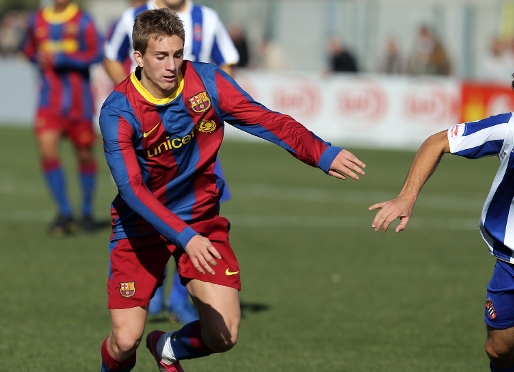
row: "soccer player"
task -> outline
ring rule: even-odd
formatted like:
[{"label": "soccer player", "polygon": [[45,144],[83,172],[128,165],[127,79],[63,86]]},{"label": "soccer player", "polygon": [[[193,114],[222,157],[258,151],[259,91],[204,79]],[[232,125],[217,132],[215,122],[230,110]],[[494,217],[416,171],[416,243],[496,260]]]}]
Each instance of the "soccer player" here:
[{"label": "soccer player", "polygon": [[92,122],[93,109],[93,99],[90,84],[89,66],[94,63],[100,62],[102,58],[102,43],[93,20],[76,5],[68,0],[54,0],[53,4],[34,13],[30,19],[27,38],[23,50],[24,54],[34,63],[38,65],[41,78],[39,102],[35,119],[35,130],[43,172],[51,193],[57,204],[60,213],[50,226],[49,231],[53,236],[62,236],[73,232],[76,228],[76,224],[67,194],[65,178],[59,156],[59,143],[62,136],[67,136],[73,143],[78,160],[79,179],[82,190],[81,227],[87,232],[93,231],[95,227],[92,207],[97,168],[93,150],[95,135]]},{"label": "soccer player", "polygon": [[[184,60],[214,63],[228,73],[232,75],[232,68],[239,60],[239,56],[231,38],[216,12],[210,8],[196,4],[189,0],[153,0],[138,7],[134,7],[125,11],[115,26],[105,45],[104,68],[113,81],[118,84],[127,77],[125,63],[129,59],[132,63],[130,68],[132,72],[137,65],[133,58],[132,33],[135,16],[147,9],[168,8],[176,12],[183,22],[187,36],[184,47]],[[172,318],[176,317],[180,322],[187,323],[198,318],[196,311],[189,301],[187,290],[180,282],[178,275],[175,271],[171,288],[166,301],[164,299],[164,286],[159,287],[151,301],[149,311],[151,315],[158,315],[164,306],[168,315]],[[230,199],[229,189],[226,185],[221,201],[226,201]],[[224,179],[223,173],[219,161],[217,161],[215,173]]]},{"label": "soccer player", "polygon": [[136,363],[136,351],[144,333],[149,301],[156,288],[162,283],[163,271],[168,259],[173,255],[180,276],[196,306],[201,319],[185,325],[175,332],[151,331],[146,338],[146,344],[162,371],[182,371],[180,361],[228,351],[237,342],[240,319],[240,268],[228,240],[229,221],[219,215],[219,200],[223,193],[224,181],[214,174],[215,161],[222,141],[225,122],[280,146],[302,161],[340,179],[359,179],[365,165],[350,152],[323,141],[289,116],[272,111],[255,101],[235,83],[230,76],[212,64],[183,60],[185,33],[180,19],[168,8],[144,11],[136,17],[133,34],[134,56],[139,68],[120,84],[105,102],[101,110],[100,121],[106,158],[119,192],[112,205],[113,229],[110,242],[110,272],[108,278],[108,304],[112,325],[111,333],[102,344],[102,371],[130,371]]},{"label": "soccer player", "polygon": [[375,231],[387,231],[392,222],[398,218],[400,222],[394,231],[399,232],[405,229],[411,217],[413,208],[422,187],[436,169],[443,155],[449,153],[471,159],[476,159],[488,156],[498,156],[500,164],[483,208],[479,225],[480,233],[489,250],[497,259],[492,278],[488,285],[484,318],[487,328],[486,352],[490,359],[490,371],[514,371],[514,289],[514,239],[511,213],[514,197],[514,119],[512,113],[506,113],[474,122],[455,125],[449,129],[432,135],[422,144],[415,157],[403,186],[398,196],[394,199],[372,205],[369,210],[379,210],[371,224]]}]

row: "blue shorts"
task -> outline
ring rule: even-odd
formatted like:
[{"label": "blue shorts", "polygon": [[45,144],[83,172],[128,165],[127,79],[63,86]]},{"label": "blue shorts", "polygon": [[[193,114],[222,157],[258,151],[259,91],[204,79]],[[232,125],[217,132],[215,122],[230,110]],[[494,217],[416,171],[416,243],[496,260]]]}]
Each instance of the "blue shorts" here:
[{"label": "blue shorts", "polygon": [[492,277],[487,287],[487,296],[485,304],[485,311],[484,320],[486,324],[495,329],[506,329],[514,326],[514,266],[503,261],[497,260]]}]

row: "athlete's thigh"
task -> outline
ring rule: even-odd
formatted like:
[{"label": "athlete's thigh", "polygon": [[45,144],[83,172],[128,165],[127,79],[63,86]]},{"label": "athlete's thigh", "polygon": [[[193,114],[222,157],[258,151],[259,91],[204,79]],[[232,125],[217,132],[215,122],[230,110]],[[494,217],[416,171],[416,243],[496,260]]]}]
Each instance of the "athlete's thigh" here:
[{"label": "athlete's thigh", "polygon": [[119,309],[110,309],[112,333],[115,342],[125,342],[132,343],[141,339],[144,333],[145,326],[147,315],[147,307],[133,307],[135,308]]},{"label": "athlete's thigh", "polygon": [[49,160],[57,159],[59,155],[59,143],[61,139],[61,132],[57,130],[53,129],[42,131],[36,132],[36,137],[38,145],[41,158]]},{"label": "athlete's thigh", "polygon": [[238,289],[194,279],[188,282],[186,286],[198,311],[199,316],[203,326],[210,332],[218,334],[224,334],[228,331],[230,335],[238,332],[241,316],[239,294]]}]

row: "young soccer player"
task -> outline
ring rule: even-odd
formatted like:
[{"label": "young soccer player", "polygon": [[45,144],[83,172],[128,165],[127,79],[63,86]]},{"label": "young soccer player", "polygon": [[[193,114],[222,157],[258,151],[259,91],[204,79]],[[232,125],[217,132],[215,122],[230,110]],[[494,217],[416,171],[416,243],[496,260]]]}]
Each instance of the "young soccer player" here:
[{"label": "young soccer player", "polygon": [[49,231],[53,236],[62,236],[75,231],[76,224],[67,194],[65,177],[59,157],[59,143],[63,135],[69,137],[75,148],[79,165],[79,178],[82,189],[81,226],[87,232],[93,231],[95,227],[92,207],[97,167],[92,148],[95,141],[95,133],[93,129],[92,118],[94,110],[90,83],[89,66],[102,60],[101,40],[92,19],[75,4],[67,0],[54,0],[52,5],[39,10],[30,18],[27,39],[23,49],[24,54],[39,67],[41,78],[39,103],[35,120],[35,132],[39,149],[41,164],[49,189],[58,207],[58,215],[50,226]]},{"label": "young soccer player", "polygon": [[[136,67],[136,63],[132,56],[134,51],[132,41],[132,35],[134,20],[137,14],[149,9],[168,8],[175,11],[184,24],[186,38],[184,42],[184,59],[192,61],[213,63],[231,75],[233,66],[239,61],[239,55],[227,31],[216,12],[212,9],[205,6],[194,3],[190,0],[152,0],[143,4],[126,10],[116,24],[112,33],[108,38],[104,50],[105,54],[103,64],[106,71],[113,81],[117,84],[126,78],[124,62],[128,59],[132,60],[131,71]],[[150,303],[149,314],[158,315],[164,307],[171,318],[175,317],[183,323],[187,323],[198,318],[196,311],[190,303],[186,288],[181,284],[177,273],[175,272],[171,288],[166,300],[163,291],[164,286],[159,287]],[[224,179],[219,159],[216,163],[215,173]],[[227,184],[221,201],[226,201],[230,199],[229,190]]]},{"label": "young soccer player", "polygon": [[514,242],[512,209],[514,198],[514,119],[512,113],[506,113],[478,121],[455,125],[449,129],[430,136],[422,145],[416,155],[404,184],[398,196],[394,199],[372,205],[369,210],[379,209],[371,225],[377,231],[387,231],[392,222],[398,218],[400,222],[394,231],[399,232],[405,229],[411,217],[413,208],[422,187],[436,169],[443,155],[449,153],[471,159],[476,159],[488,156],[498,156],[500,164],[482,211],[479,228],[487,247],[497,260],[492,278],[487,287],[484,318],[487,328],[486,352],[490,359],[490,369],[494,372],[514,372]]},{"label": "young soccer player", "polygon": [[225,122],[245,131],[277,144],[302,161],[340,179],[357,178],[364,173],[364,164],[351,153],[321,140],[289,116],[272,111],[255,101],[222,70],[211,64],[183,60],[185,35],[182,22],[169,8],[143,11],[136,17],[133,34],[134,56],[139,68],[120,84],[108,98],[101,109],[100,122],[106,158],[119,191],[112,205],[113,229],[110,244],[110,272],[108,278],[108,304],[112,325],[111,333],[102,344],[102,371],[130,371],[136,363],[136,351],[144,333],[149,302],[155,289],[162,283],[164,268],[170,257],[174,257],[181,280],[186,286],[199,313],[199,319],[174,332],[154,331],[147,334],[146,343],[161,371],[182,371],[179,360],[196,358],[227,351],[237,342],[240,320],[240,268],[228,240],[229,221],[219,215],[219,200],[223,194],[224,182],[214,172],[216,157],[222,141]]}]

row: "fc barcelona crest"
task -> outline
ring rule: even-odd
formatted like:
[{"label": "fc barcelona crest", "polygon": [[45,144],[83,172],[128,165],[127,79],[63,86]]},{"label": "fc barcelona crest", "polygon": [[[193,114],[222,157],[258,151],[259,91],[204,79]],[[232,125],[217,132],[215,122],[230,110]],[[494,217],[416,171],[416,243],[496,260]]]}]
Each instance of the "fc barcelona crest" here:
[{"label": "fc barcelona crest", "polygon": [[190,104],[193,111],[198,113],[207,111],[211,106],[211,103],[210,98],[205,91],[204,91],[189,99]]},{"label": "fc barcelona crest", "polygon": [[132,296],[135,294],[136,290],[135,286],[135,282],[124,282],[120,283],[120,293],[122,296],[127,298]]}]

